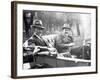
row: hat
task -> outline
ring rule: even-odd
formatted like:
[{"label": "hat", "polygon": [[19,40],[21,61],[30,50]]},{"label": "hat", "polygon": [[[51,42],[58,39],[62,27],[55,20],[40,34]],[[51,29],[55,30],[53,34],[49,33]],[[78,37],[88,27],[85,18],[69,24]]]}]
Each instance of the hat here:
[{"label": "hat", "polygon": [[33,22],[33,24],[31,26],[35,28],[45,29],[44,28],[46,27],[43,27],[42,21],[37,19],[36,18]]},{"label": "hat", "polygon": [[71,28],[69,24],[65,23],[62,28],[63,29],[67,29],[71,30]]}]

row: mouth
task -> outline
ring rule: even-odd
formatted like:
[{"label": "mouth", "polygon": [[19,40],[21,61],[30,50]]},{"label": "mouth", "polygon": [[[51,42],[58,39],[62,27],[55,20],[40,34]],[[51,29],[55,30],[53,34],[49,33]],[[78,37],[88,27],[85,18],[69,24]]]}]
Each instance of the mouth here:
[{"label": "mouth", "polygon": [[68,32],[65,32],[65,34],[68,34]]}]

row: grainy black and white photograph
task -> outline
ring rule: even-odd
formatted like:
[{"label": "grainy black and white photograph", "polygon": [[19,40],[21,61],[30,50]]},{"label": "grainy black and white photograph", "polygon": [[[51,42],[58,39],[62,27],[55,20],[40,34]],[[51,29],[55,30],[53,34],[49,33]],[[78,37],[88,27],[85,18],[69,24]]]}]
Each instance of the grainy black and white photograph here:
[{"label": "grainy black and white photograph", "polygon": [[13,3],[14,6],[12,12],[13,17],[12,18],[12,45],[13,50],[12,51],[12,71],[15,75],[12,76],[16,77],[21,77],[19,76],[26,77],[28,76],[33,77],[43,76],[56,75],[60,75],[67,74],[65,75],[77,74],[96,73],[97,71],[97,12],[97,7],[95,6],[83,6],[79,5],[75,6],[75,5],[54,4],[44,3],[45,4],[39,3],[34,3],[28,2],[30,3],[25,2],[25,5],[23,2],[19,3],[14,2],[16,3]]},{"label": "grainy black and white photograph", "polygon": [[27,10],[23,10],[23,65],[23,69],[40,69],[49,68],[72,67],[78,67],[87,66],[91,66],[91,14],[87,13],[71,12],[50,11],[43,11]]}]

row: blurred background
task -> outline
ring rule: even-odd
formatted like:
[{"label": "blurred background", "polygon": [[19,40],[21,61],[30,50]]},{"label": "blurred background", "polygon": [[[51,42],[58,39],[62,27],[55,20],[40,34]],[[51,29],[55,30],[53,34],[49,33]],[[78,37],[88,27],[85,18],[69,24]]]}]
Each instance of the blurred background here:
[{"label": "blurred background", "polygon": [[87,13],[83,13],[69,12],[62,12],[46,11],[39,11],[27,10],[23,10],[23,34],[24,34],[23,38],[24,42],[30,37],[31,37],[34,32],[34,31],[31,26],[33,22],[34,19],[38,19],[42,20],[43,24],[43,25],[45,28],[44,33],[43,31],[43,35],[54,35],[60,33],[62,28],[63,24],[66,23],[70,24],[70,26],[72,29],[72,33],[74,40],[74,41],[77,46],[81,46],[82,45],[84,41],[89,41],[90,43],[91,39],[91,14]]}]

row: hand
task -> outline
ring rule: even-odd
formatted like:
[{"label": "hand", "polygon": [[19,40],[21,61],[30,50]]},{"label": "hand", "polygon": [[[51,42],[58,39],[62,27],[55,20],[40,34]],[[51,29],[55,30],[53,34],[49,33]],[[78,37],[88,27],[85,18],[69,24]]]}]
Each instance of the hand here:
[{"label": "hand", "polygon": [[33,53],[34,54],[35,54],[40,50],[39,47],[40,46],[35,46]]},{"label": "hand", "polygon": [[70,52],[65,52],[67,53],[63,53],[61,54],[65,57],[71,57],[71,56]]},{"label": "hand", "polygon": [[48,48],[50,52],[50,56],[52,56],[57,57],[57,53],[58,53],[56,49],[54,48]]},{"label": "hand", "polygon": [[49,48],[47,49],[51,52],[55,52],[58,51],[54,48]]},{"label": "hand", "polygon": [[71,59],[71,54],[65,54],[62,56],[66,57],[70,57]]}]

